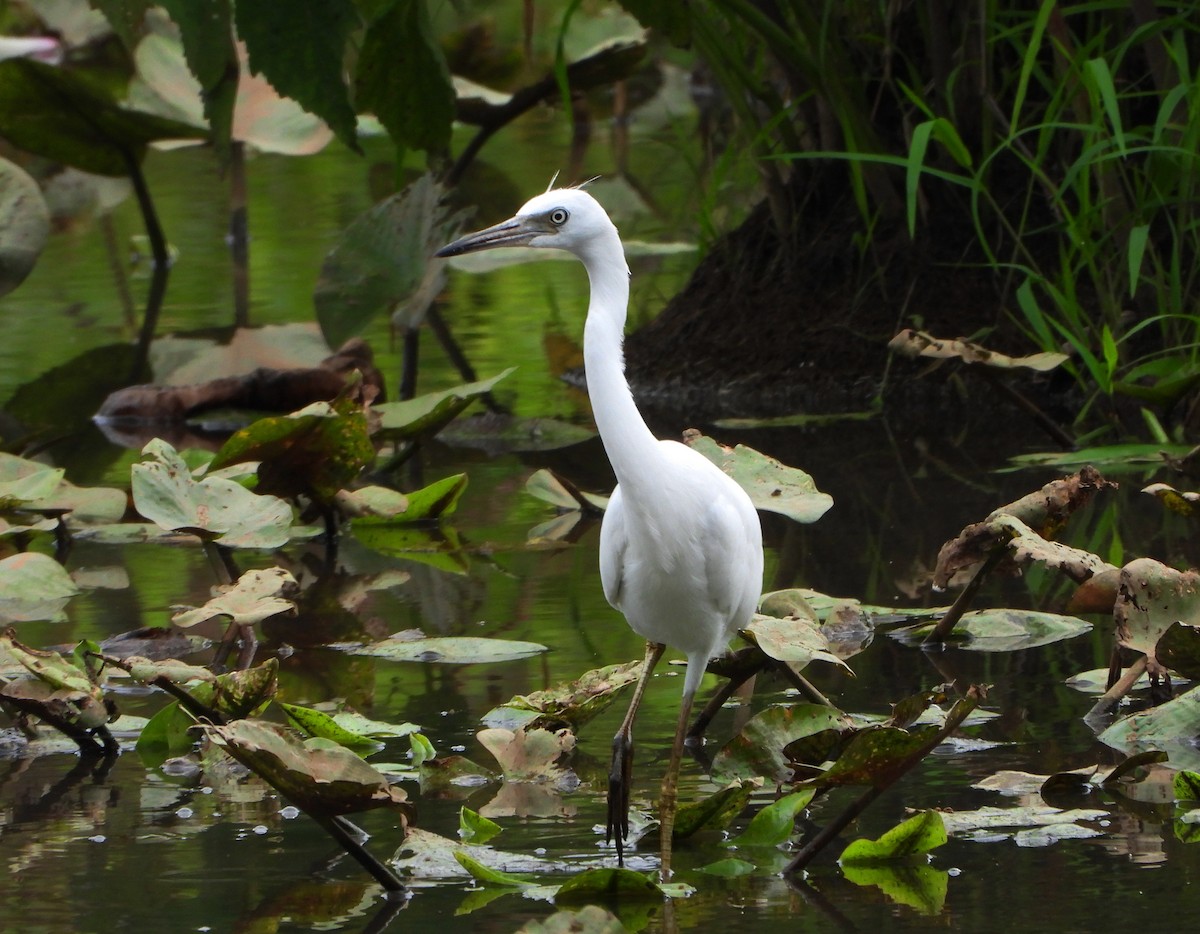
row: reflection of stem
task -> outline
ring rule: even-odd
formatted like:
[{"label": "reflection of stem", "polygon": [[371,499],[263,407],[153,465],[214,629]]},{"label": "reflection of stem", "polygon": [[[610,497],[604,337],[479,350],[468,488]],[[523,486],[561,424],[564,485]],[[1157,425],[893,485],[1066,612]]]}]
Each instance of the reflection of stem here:
[{"label": "reflection of stem", "polygon": [[143,219],[152,254],[152,273],[142,325],[130,378],[135,383],[147,375],[149,348],[153,338],[166,289],[169,270],[169,259],[166,241],[156,213],[150,193],[138,159],[132,152],[123,149],[122,153]]},{"label": "reflection of stem", "polygon": [[977,686],[971,686],[963,698],[952,707],[942,728],[929,740],[908,755],[895,767],[887,770],[880,783],[869,788],[857,799],[814,837],[806,843],[784,870],[785,875],[804,869],[819,852],[835,838],[887,789],[922,760],[928,753],[957,729],[984,696],[984,690]]},{"label": "reflection of stem", "polygon": [[946,613],[938,622],[922,642],[923,646],[943,643],[969,607],[984,579],[987,575],[1005,555],[1007,550],[1002,545],[993,549]]},{"label": "reflection of stem", "polygon": [[307,812],[351,856],[390,893],[405,893],[405,886],[396,874],[362,845],[359,839],[360,833],[346,818],[339,816],[322,816]]},{"label": "reflection of stem", "polygon": [[399,390],[399,397],[400,401],[412,399],[415,395],[419,355],[419,329],[415,327],[409,327],[404,330],[403,337],[402,369]]},{"label": "reflection of stem", "polygon": [[115,289],[123,311],[126,325],[131,330],[136,327],[136,313],[125,265],[122,260],[114,223],[111,212],[105,212],[101,217],[99,222],[111,271],[114,279]]},{"label": "reflection of stem", "polygon": [[[477,381],[476,373],[436,306],[432,305],[427,310],[426,321],[448,357],[458,371],[464,381],[469,383]],[[503,413],[508,410],[498,403],[489,391],[480,397],[489,411]]]},{"label": "reflection of stem", "polygon": [[233,141],[230,153],[230,226],[229,230],[234,294],[234,327],[245,327],[249,325],[249,293],[247,192],[245,158],[245,144],[240,141]]}]

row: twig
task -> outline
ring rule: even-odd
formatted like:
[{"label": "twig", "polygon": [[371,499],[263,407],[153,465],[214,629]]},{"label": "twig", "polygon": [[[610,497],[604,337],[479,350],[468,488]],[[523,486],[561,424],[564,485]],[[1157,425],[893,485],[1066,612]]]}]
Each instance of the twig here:
[{"label": "twig", "polygon": [[999,546],[994,548],[950,608],[925,638],[922,643],[922,647],[944,642],[970,605],[974,597],[986,576],[1006,554],[1006,548]]},{"label": "twig", "polygon": [[1106,692],[1099,697],[1084,719],[1087,722],[1103,717],[1128,693],[1147,668],[1147,657],[1142,655],[1132,663],[1116,682],[1111,685]]}]

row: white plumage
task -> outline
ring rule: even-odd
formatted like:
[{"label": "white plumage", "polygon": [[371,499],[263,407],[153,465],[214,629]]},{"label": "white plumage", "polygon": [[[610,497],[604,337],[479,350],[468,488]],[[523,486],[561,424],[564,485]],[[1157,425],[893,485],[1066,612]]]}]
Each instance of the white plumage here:
[{"label": "white plumage", "polygon": [[619,860],[627,832],[628,791],[632,758],[632,724],[646,684],[665,644],[686,654],[687,666],[680,716],[662,795],[663,872],[669,874],[670,835],[674,816],[676,779],[692,703],[709,658],[720,653],[735,633],[749,621],[760,592],[763,568],[761,530],[757,514],[746,492],[705,457],[680,442],[656,440],[636,407],[625,374],[622,347],[629,292],[629,273],[618,231],[596,199],[580,189],[557,189],[532,198],[510,220],[459,239],[437,253],[446,256],[511,245],[565,249],[581,259],[588,273],[591,291],[584,340],[587,385],[597,426],[618,481],[602,523],[600,543],[600,570],[606,599],[623,613],[632,629],[649,642],[645,667],[628,714],[614,740],[609,789],[609,834],[616,837]]}]

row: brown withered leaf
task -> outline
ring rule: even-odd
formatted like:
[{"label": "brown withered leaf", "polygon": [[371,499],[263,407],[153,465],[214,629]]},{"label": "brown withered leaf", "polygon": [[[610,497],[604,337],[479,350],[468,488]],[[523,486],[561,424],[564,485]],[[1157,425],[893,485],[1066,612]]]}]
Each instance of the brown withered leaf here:
[{"label": "brown withered leaf", "polygon": [[889,351],[912,358],[957,359],[972,365],[983,365],[999,369],[1023,368],[1043,372],[1056,368],[1068,358],[1064,354],[1047,352],[1021,357],[1012,357],[989,349],[977,343],[961,339],[939,339],[925,332],[911,329],[902,329],[888,344]]},{"label": "brown withered leaf", "polygon": [[1100,491],[1116,488],[1117,484],[1105,480],[1094,467],[1085,466],[1077,473],[1046,484],[1039,490],[995,510],[983,521],[969,525],[941,547],[933,577],[935,589],[944,589],[956,573],[984,561],[999,547],[1008,545],[1009,553],[996,570],[1014,574],[1016,566],[1036,560],[1063,571],[1077,581],[1082,581],[1112,566],[1090,553],[1049,542],[1066,523],[1072,513],[1086,505]]},{"label": "brown withered leaf", "polygon": [[1150,558],[1139,558],[1125,565],[1121,570],[1114,616],[1118,645],[1144,653],[1153,660],[1158,642],[1174,623],[1181,622],[1193,626],[1200,624],[1200,573],[1193,571],[1178,571]]}]

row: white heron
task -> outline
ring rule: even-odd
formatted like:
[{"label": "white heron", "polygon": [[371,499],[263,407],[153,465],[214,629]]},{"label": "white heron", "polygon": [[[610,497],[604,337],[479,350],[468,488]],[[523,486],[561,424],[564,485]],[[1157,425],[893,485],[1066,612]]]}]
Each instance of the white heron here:
[{"label": "white heron", "polygon": [[660,803],[662,874],[669,877],[677,781],[694,696],[710,658],[721,653],[734,634],[750,620],[762,587],[763,557],[760,521],[747,493],[704,456],[681,443],[655,439],[637,408],[624,373],[623,338],[629,291],[629,271],[617,229],[597,200],[579,188],[555,189],[530,199],[511,219],[456,240],[436,253],[440,258],[505,246],[564,249],[581,260],[589,276],[590,298],[584,333],[586,379],[595,421],[618,482],[603,519],[600,540],[600,570],[605,597],[624,616],[633,630],[648,641],[645,663],[628,711],[614,739],[609,783],[607,836],[615,841],[620,864],[628,831],[628,806],[633,754],[632,727],[646,686],[667,645],[684,653],[687,659],[682,702]]}]

